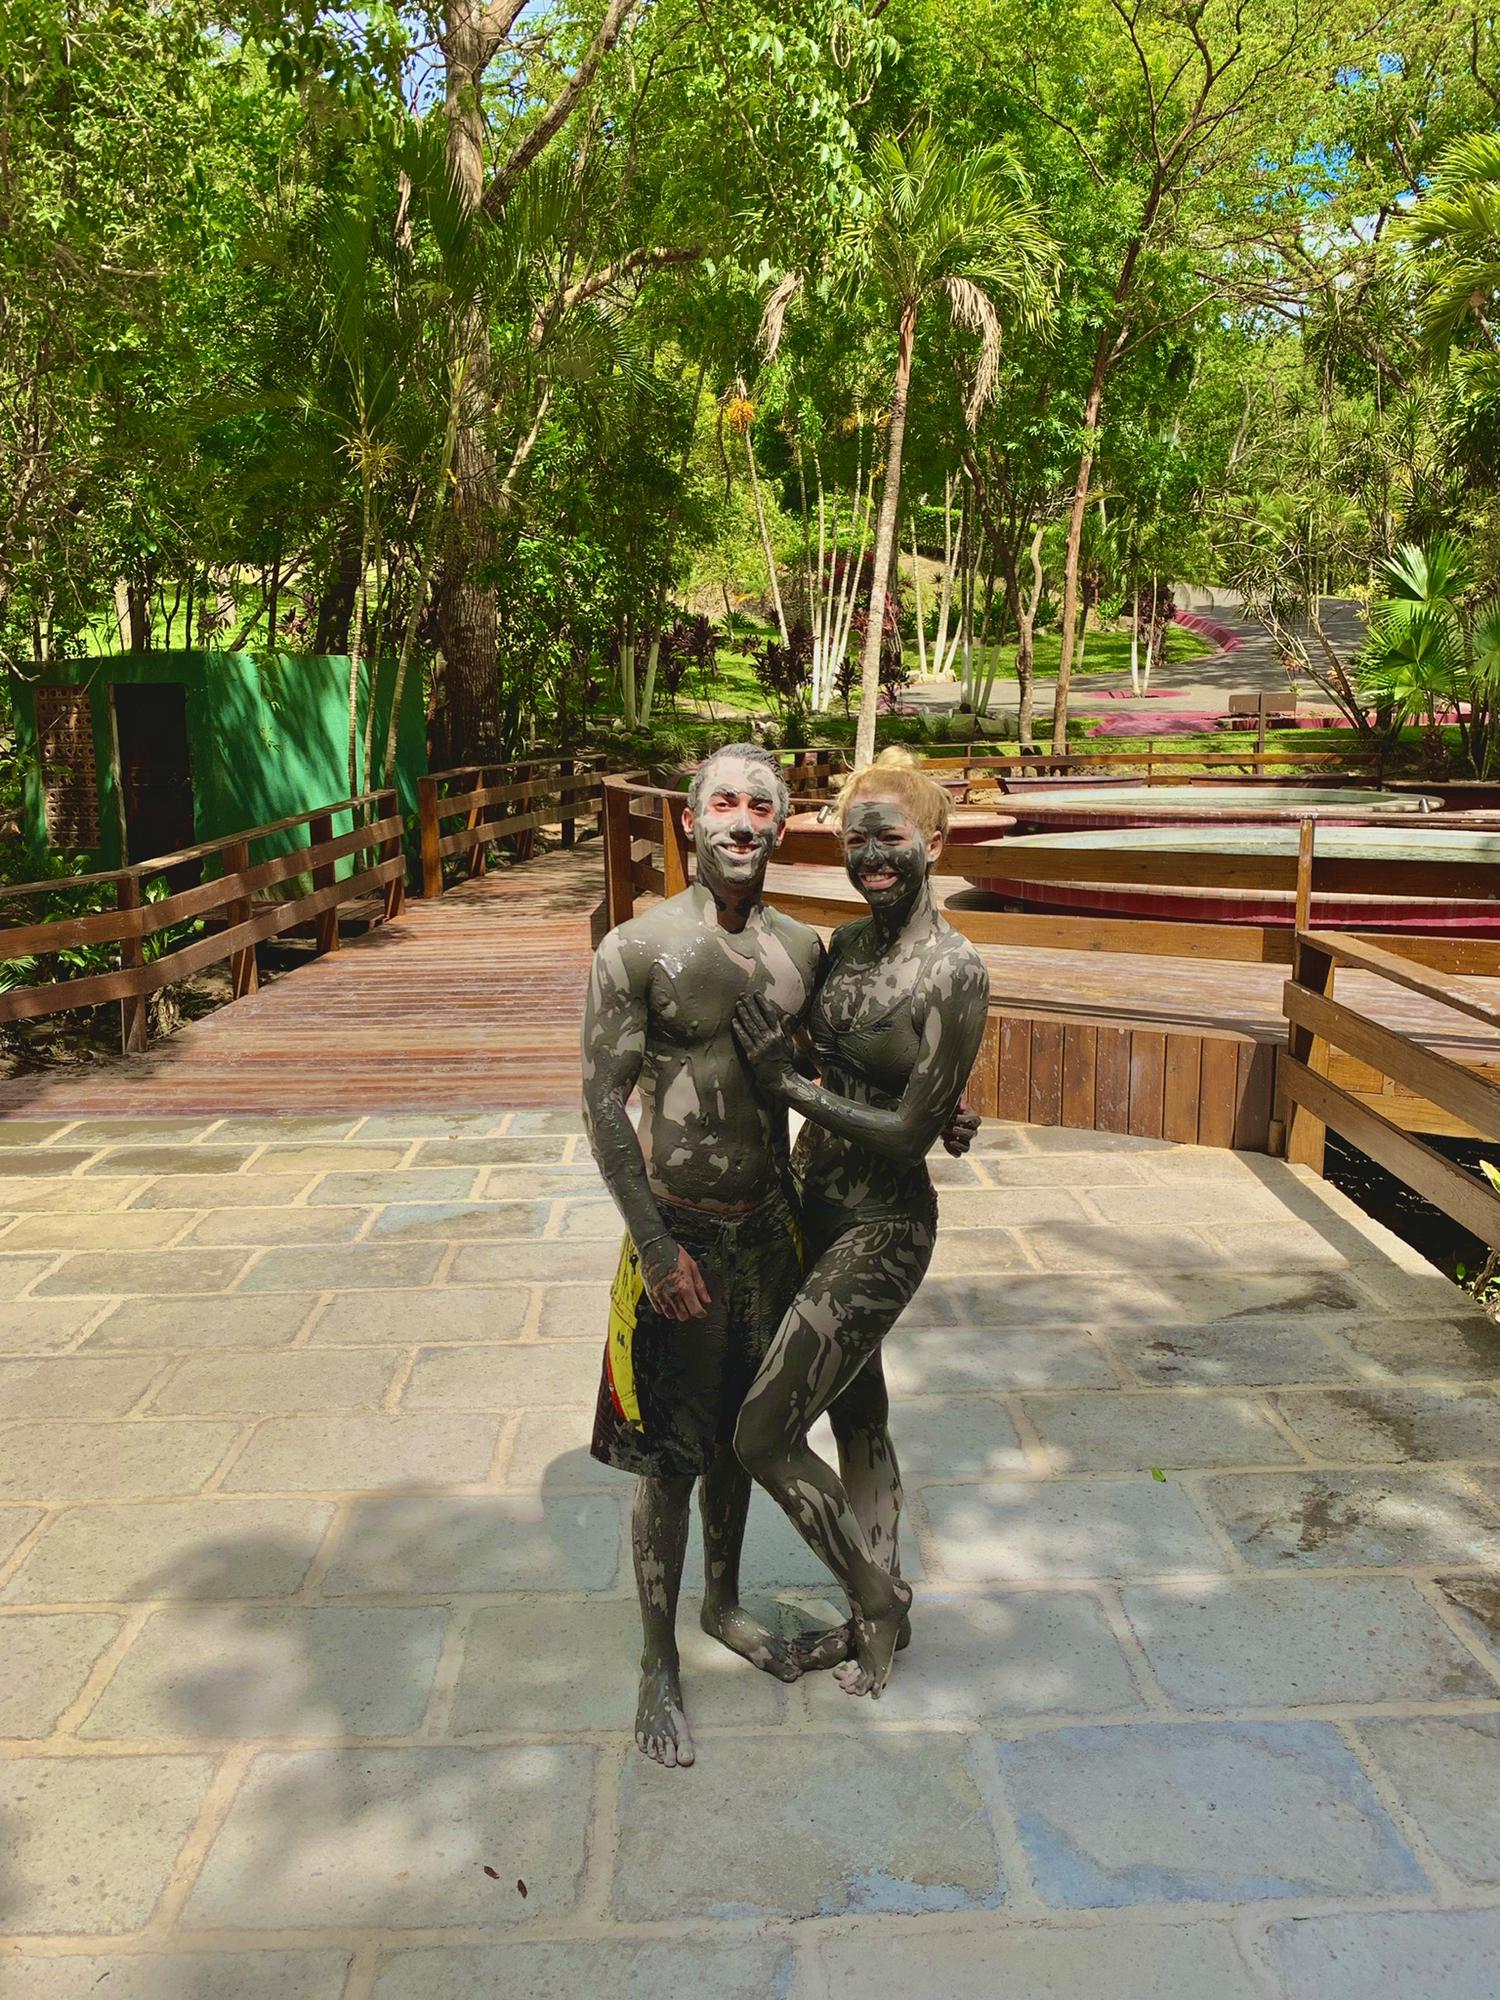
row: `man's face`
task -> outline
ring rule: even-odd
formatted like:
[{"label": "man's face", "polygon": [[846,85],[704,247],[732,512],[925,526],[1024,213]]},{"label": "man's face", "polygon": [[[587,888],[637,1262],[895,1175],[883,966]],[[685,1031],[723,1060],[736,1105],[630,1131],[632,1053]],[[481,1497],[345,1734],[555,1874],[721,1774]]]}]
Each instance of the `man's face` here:
[{"label": "man's face", "polygon": [[940,835],[925,836],[896,800],[869,796],[858,799],[849,812],[843,827],[844,860],[850,880],[876,913],[893,910],[913,902],[943,842]]},{"label": "man's face", "polygon": [[710,761],[697,815],[689,808],[683,813],[683,827],[694,840],[700,878],[726,888],[741,889],[760,885],[782,830],[777,786],[767,766],[736,756],[719,755]]}]

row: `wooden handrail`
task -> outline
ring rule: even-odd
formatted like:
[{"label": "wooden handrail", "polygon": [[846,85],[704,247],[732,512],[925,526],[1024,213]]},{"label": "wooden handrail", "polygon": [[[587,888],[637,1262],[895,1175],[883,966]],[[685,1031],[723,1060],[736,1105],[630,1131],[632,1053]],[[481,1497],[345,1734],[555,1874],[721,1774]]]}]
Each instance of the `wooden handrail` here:
[{"label": "wooden handrail", "polygon": [[116,883],[128,875],[144,881],[191,862],[205,859],[239,842],[254,843],[304,825],[320,816],[333,816],[382,801],[397,802],[396,790],[388,788],[358,795],[279,820],[161,856],[96,873],[11,885],[0,885],[0,901],[23,895],[49,893]]},{"label": "wooden handrail", "polygon": [[[429,899],[443,894],[443,861],[455,856],[467,857],[467,875],[472,878],[485,873],[489,846],[497,840],[515,840],[517,859],[526,859],[531,836],[542,826],[560,824],[565,848],[574,845],[577,821],[591,819],[602,825],[602,758],[557,756],[531,759],[509,765],[467,766],[430,774],[418,780],[418,809],[423,895]],[[464,825],[452,833],[443,833],[443,821],[462,817]],[[456,791],[442,789],[447,783],[479,779]],[[522,810],[492,815],[492,807],[516,805]]]},{"label": "wooden handrail", "polygon": [[1329,1074],[1334,1053],[1345,1055],[1455,1118],[1481,1138],[1500,1140],[1500,1088],[1489,1076],[1437,1053],[1414,1038],[1333,997],[1336,971],[1341,964],[1411,991],[1499,1029],[1500,1012],[1449,984],[1414,970],[1400,952],[1326,932],[1298,931],[1292,978],[1283,990],[1289,1045],[1278,1061],[1278,1111],[1285,1126],[1287,1159],[1323,1171],[1327,1130],[1333,1129],[1494,1249],[1500,1249],[1500,1193],[1382,1115],[1374,1105],[1333,1082]]},{"label": "wooden handrail", "polygon": [[[117,909],[0,928],[0,952],[15,958],[44,956],[83,945],[118,945],[119,969],[75,979],[57,979],[0,993],[0,1021],[21,1020],[119,1001],[123,1048],[130,1054],[146,1047],[146,997],[208,964],[230,960],[234,998],[254,989],[254,945],[312,918],[319,953],[337,948],[337,907],[377,888],[386,920],[400,914],[404,881],[403,826],[395,790],[386,788],[102,875],[23,885],[29,893],[45,887],[54,893],[111,881],[116,891]],[[176,866],[216,854],[223,856],[221,874],[154,902],[145,901],[143,884]],[[184,920],[222,912],[226,927],[147,961],[144,945],[153,937]],[[252,866],[247,863],[253,842],[302,827],[308,836],[288,852]],[[312,892],[268,904],[252,900],[262,891],[302,875],[311,875]],[[370,806],[381,814],[335,836],[334,816]],[[337,862],[374,853],[375,860],[338,879]]]}]

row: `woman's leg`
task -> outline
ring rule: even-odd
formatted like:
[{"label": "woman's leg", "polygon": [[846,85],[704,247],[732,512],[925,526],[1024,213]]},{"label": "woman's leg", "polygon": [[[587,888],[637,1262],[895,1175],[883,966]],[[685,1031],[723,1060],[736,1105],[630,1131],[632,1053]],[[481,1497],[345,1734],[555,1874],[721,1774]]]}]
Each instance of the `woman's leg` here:
[{"label": "woman's leg", "polygon": [[883,1688],[910,1593],[875,1556],[842,1479],[806,1444],[809,1428],[864,1367],[918,1285],[931,1255],[933,1235],[924,1219],[859,1223],[837,1237],[807,1274],[746,1399],[736,1428],[735,1449],[748,1470],[773,1494],[808,1543],[828,1565],[849,1598],[861,1671],[849,1684],[851,1692],[878,1692]]}]

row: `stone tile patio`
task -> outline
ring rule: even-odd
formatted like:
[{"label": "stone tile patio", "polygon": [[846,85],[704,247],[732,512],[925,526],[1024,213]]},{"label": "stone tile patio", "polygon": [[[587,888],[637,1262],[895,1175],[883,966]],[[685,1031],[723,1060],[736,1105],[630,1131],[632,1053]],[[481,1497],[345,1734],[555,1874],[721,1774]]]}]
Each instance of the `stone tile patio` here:
[{"label": "stone tile patio", "polygon": [[[684,1660],[700,1761],[676,1774],[643,1763],[629,1742],[636,1643],[623,1481],[586,1454],[615,1224],[568,1115],[13,1122],[0,1131],[0,1997],[18,2000],[820,2000],[884,1990],[956,2000],[1367,2000],[1491,2000],[1500,1966],[1500,1333],[1416,1257],[1320,1184],[1266,1160],[992,1124],[968,1163],[940,1162],[946,1214],[935,1272],[887,1350],[908,1489],[906,1568],[920,1583],[916,1640],[882,1704],[852,1703],[826,1678],[783,1689],[709,1644],[684,1610]],[[750,1588],[795,1623],[829,1608],[817,1565],[762,1501],[745,1561]]]}]

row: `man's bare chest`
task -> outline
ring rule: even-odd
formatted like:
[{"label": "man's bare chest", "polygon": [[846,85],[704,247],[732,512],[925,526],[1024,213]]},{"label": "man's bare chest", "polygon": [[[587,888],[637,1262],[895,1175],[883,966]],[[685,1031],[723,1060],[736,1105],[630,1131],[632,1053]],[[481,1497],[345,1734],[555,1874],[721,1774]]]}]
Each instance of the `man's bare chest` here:
[{"label": "man's bare chest", "polygon": [[794,1021],[802,1019],[810,994],[809,982],[778,937],[763,931],[738,935],[699,929],[679,949],[664,952],[651,973],[648,986],[648,1040],[698,1047],[730,1036],[734,1007],[741,997],[750,993],[766,999],[779,1011]]}]

